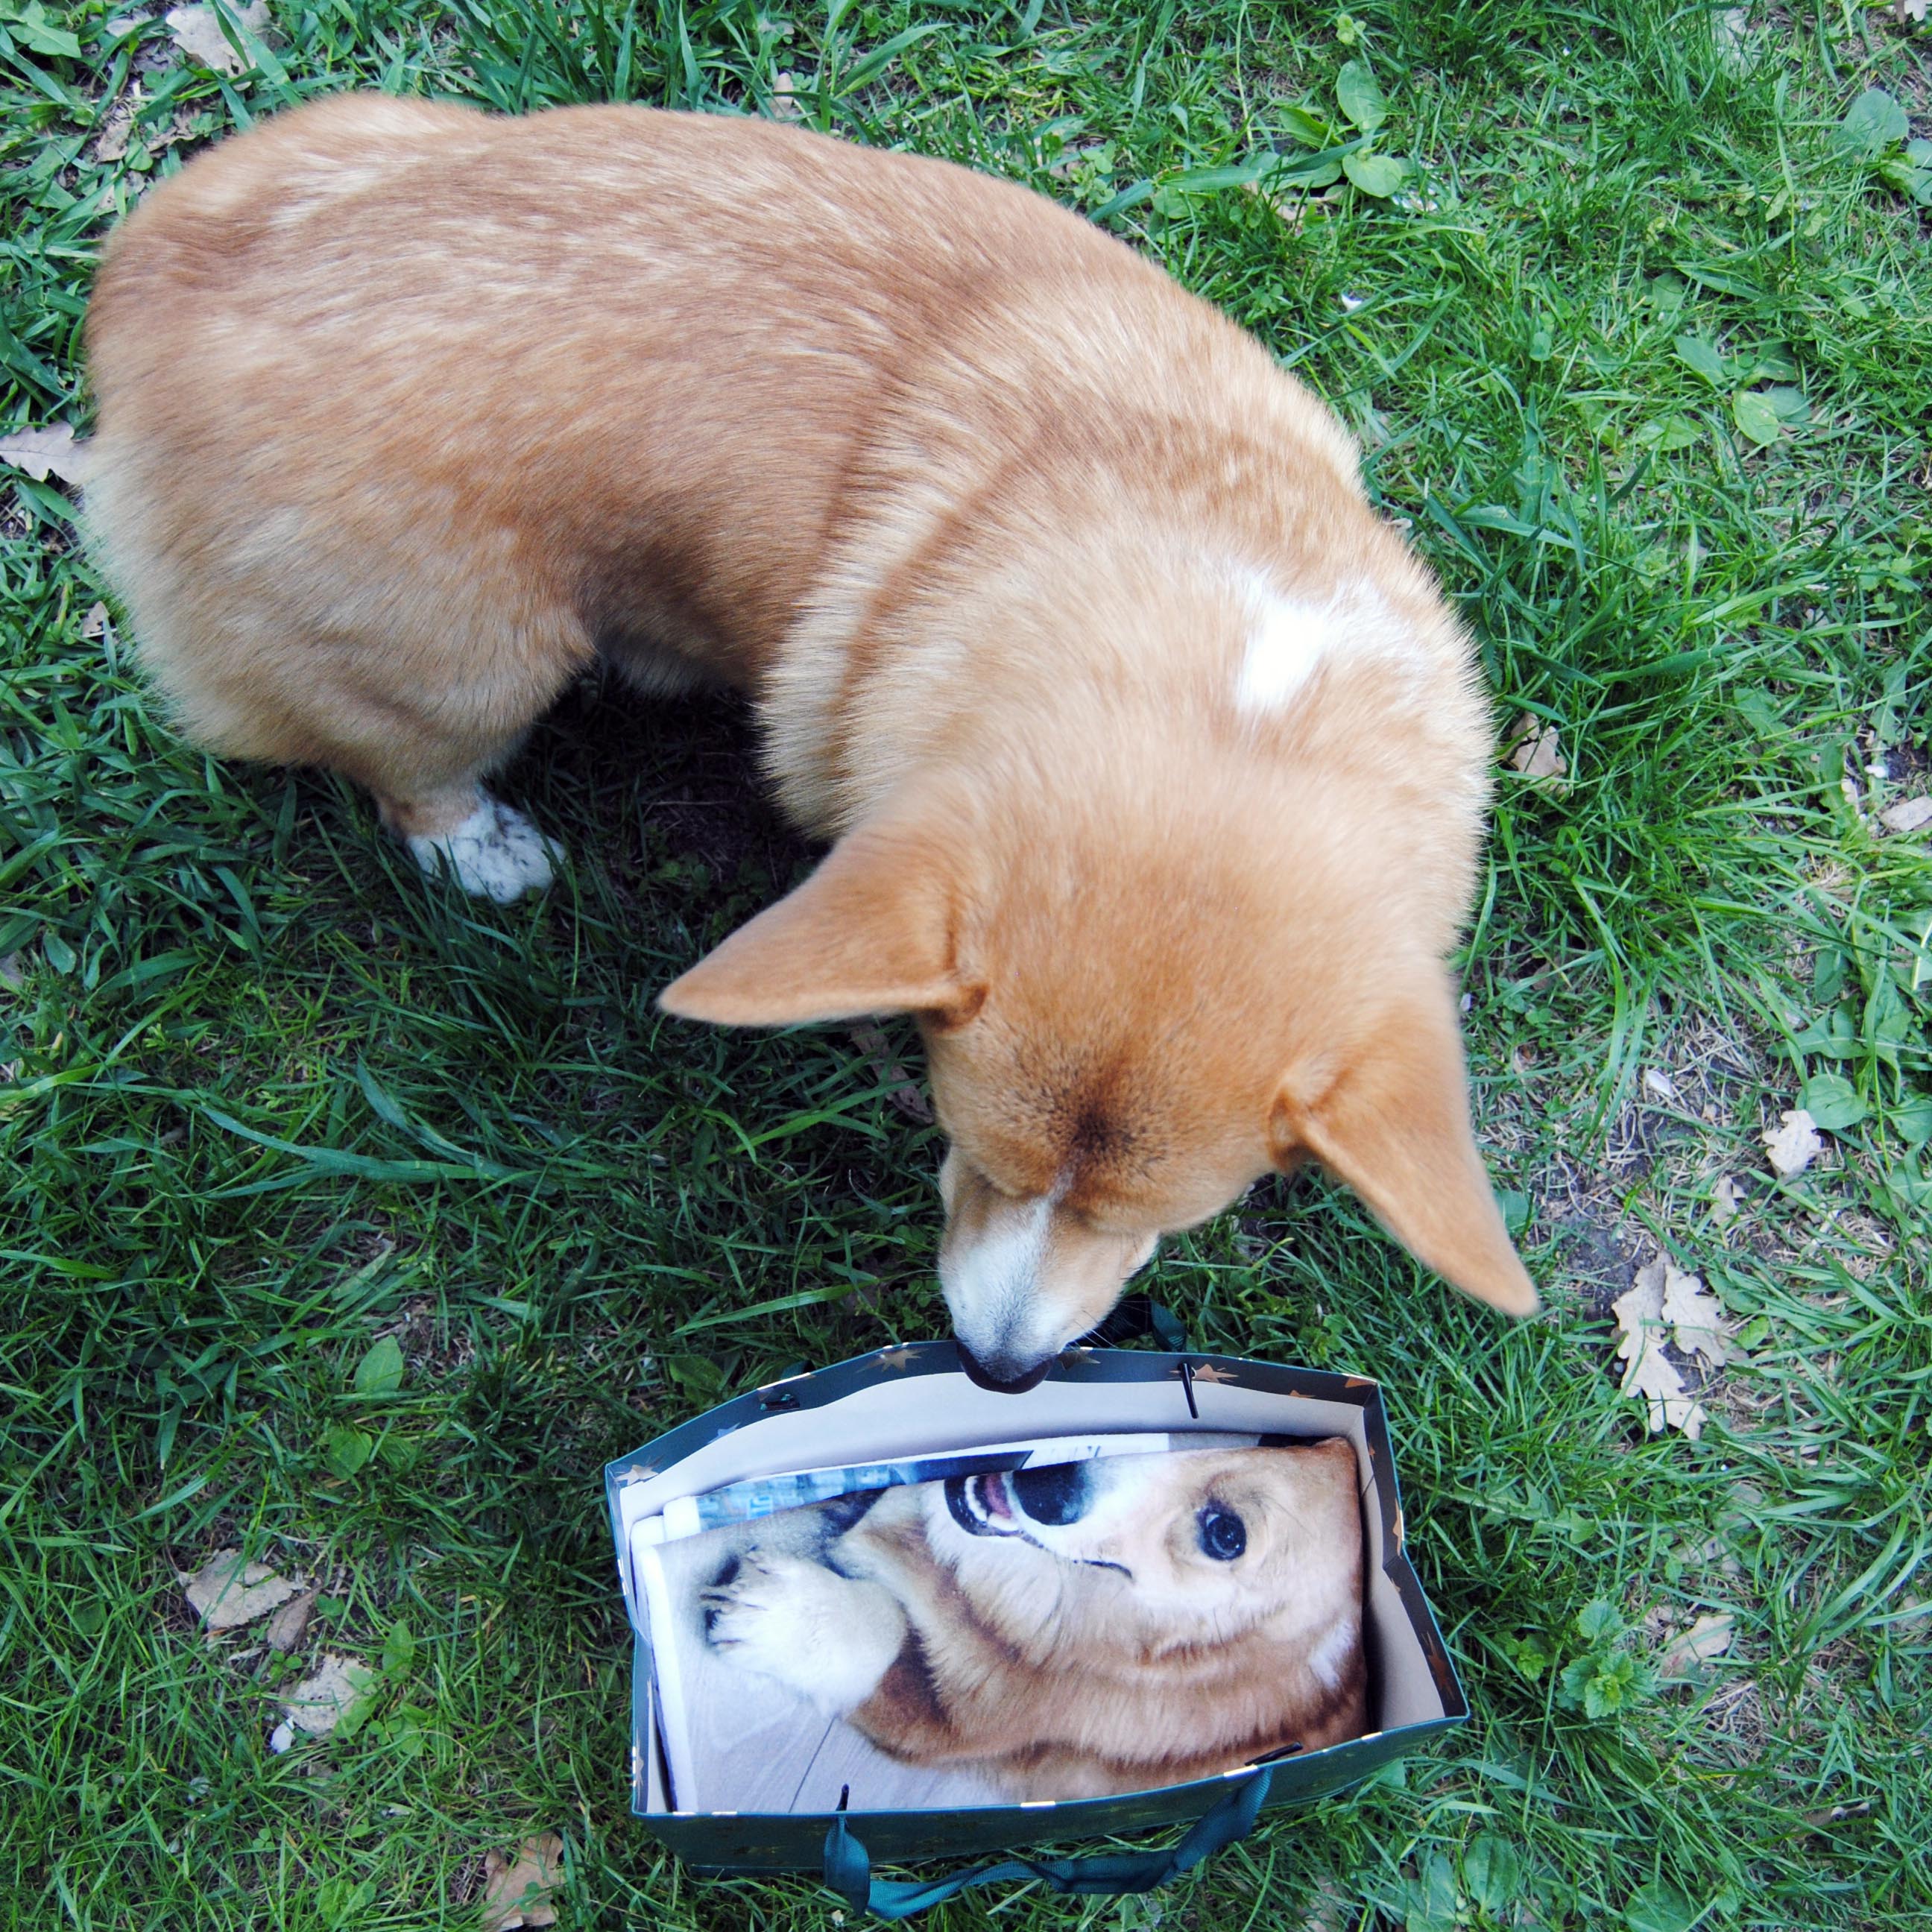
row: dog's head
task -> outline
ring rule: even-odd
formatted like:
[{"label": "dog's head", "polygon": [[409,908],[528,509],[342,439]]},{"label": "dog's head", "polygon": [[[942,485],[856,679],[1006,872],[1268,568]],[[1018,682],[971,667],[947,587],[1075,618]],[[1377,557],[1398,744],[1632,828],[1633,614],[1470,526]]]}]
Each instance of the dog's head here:
[{"label": "dog's head", "polygon": [[1257,1632],[1282,1643],[1330,1637],[1352,1646],[1360,1621],[1361,1532],[1355,1452],[1346,1441],[1335,1438],[1302,1447],[1121,1456],[928,1484],[923,1512],[926,1542],[952,1574],[978,1621],[1032,1661],[1065,1668],[1130,1659],[1147,1665],[1226,1648]]},{"label": "dog's head", "polygon": [[926,797],[902,816],[848,834],[806,883],[740,930],[662,996],[670,1012],[727,1024],[776,1025],[904,1011],[916,1015],[928,1046],[936,1113],[952,1144],[940,1181],[948,1215],[939,1272],[958,1337],[987,1381],[1021,1388],[1105,1316],[1160,1237],[1216,1214],[1264,1173],[1313,1157],[1353,1186],[1394,1234],[1459,1288],[1515,1315],[1534,1310],[1536,1294],[1508,1240],[1471,1132],[1454,994],[1441,958],[1453,939],[1474,844],[1473,824],[1372,808],[1345,786],[1289,784],[1270,770],[1221,763],[1159,788],[1091,753],[1083,770],[1051,774],[1051,812],[1012,809],[1011,797],[1048,782],[1034,772]]}]

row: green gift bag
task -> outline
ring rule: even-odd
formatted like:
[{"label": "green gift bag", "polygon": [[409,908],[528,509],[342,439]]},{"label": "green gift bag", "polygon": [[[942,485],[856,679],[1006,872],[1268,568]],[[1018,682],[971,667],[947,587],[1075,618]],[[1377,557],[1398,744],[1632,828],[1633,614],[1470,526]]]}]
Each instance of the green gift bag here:
[{"label": "green gift bag", "polygon": [[[817,1870],[854,1906],[890,1919],[910,1916],[970,1885],[1017,1880],[1083,1894],[1148,1891],[1251,1830],[1262,1809],[1305,1803],[1348,1786],[1468,1717],[1460,1686],[1406,1554],[1396,1477],[1378,1385],[1370,1380],[1228,1357],[1102,1348],[1070,1348],[1041,1384],[1019,1396],[979,1388],[963,1372],[951,1342],[890,1348],[741,1395],[607,1467],[607,1499],[635,1641],[631,1775],[633,1810],[649,1829],[695,1868],[720,1871]],[[1342,1436],[1354,1445],[1360,1478],[1371,1728],[1362,1737],[1180,1784],[1100,1798],[892,1811],[742,1814],[676,1809],[658,1742],[647,1625],[633,1561],[633,1537],[668,1503],[750,1478],[796,1470],[935,1454],[1038,1437],[1193,1431],[1311,1438]],[[999,1856],[1032,1844],[1119,1836],[1184,1822],[1189,1828],[1172,1849],[1055,1861]],[[873,1867],[992,1856],[997,1860],[933,1882],[880,1880]]]}]

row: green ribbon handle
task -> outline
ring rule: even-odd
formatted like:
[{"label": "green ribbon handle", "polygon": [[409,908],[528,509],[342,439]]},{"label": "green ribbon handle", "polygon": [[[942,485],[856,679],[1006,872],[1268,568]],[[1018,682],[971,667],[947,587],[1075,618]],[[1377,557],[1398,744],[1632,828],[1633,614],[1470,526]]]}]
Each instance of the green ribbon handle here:
[{"label": "green ribbon handle", "polygon": [[1166,1850],[1105,1855],[1078,1859],[1042,1861],[1016,1857],[933,1881],[887,1881],[872,1878],[869,1856],[862,1844],[851,1834],[842,1814],[836,1818],[826,1840],[823,1864],[825,1881],[854,1909],[890,1921],[905,1918],[952,1897],[969,1886],[1013,1880],[1040,1880],[1063,1894],[1108,1895],[1148,1892],[1184,1874],[1252,1831],[1268,1791],[1272,1772],[1262,1766],[1240,1781],[1192,1826],[1178,1844]]}]

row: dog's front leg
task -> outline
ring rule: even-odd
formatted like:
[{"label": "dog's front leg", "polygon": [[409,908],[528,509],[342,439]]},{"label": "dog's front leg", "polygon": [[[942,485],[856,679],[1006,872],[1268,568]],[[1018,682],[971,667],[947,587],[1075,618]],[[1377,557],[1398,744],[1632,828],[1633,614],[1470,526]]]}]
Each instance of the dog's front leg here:
[{"label": "dog's front leg", "polygon": [[703,1598],[707,1640],[719,1655],[736,1666],[772,1677],[830,1715],[845,1715],[866,1702],[883,1679],[904,1644],[908,1624],[898,1602],[877,1582],[847,1577],[817,1562],[765,1551],[754,1546]]}]

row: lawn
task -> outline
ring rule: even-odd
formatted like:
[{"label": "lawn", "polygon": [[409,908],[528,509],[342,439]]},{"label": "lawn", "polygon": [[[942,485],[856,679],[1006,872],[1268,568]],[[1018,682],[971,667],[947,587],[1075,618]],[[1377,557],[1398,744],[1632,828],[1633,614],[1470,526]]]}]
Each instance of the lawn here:
[{"label": "lawn", "polygon": [[[1637,0],[1246,4],[632,4],[614,0],[278,0],[218,75],[134,7],[0,1],[0,426],[87,421],[78,331],[95,253],[117,214],[200,146],[292,100],[361,85],[525,108],[595,98],[788,115],[1014,176],[1091,214],[1255,331],[1354,425],[1370,482],[1469,617],[1496,695],[1500,795],[1464,972],[1478,1124],[1547,1312],[1514,1328],[1455,1299],[1318,1180],[1272,1184],[1162,1252],[1153,1283],[1202,1346],[1375,1375],[1388,1386],[1415,1557],[1471,1694],[1474,1722],[1369,1786],[1294,1814],[1148,1900],[1009,1900],[1013,1926],[1774,1928],[1932,1924],[1932,835],[1898,808],[1927,791],[1932,720],[1932,29],[1847,0],[1714,12]],[[830,1927],[844,1920],[814,1882],[694,1880],[626,1814],[627,1646],[602,1509],[602,1462],[782,1368],[938,1333],[936,1136],[903,1090],[910,1029],[724,1034],[661,1019],[653,993],[812,860],[758,795],[739,706],[572,693],[506,785],[574,855],[551,895],[505,910],[426,884],[344,788],[192,755],[154,715],[72,529],[64,484],[0,472],[0,1920],[20,1928],[410,1928],[476,1924],[485,1852],[551,1829],[566,1848],[565,1927]],[[1727,1311],[1731,1360],[1685,1365],[1707,1418],[1695,1441],[1621,1394],[1611,1302],[1660,1249]],[[176,1577],[235,1546],[320,1592],[295,1649],[200,1630]],[[278,1694],[326,1652],[367,1664],[378,1686],[352,1735],[269,1751]],[[1780,1179],[1760,1136],[1802,1102],[1826,1131],[1808,1168]],[[1504,761],[1522,719],[1566,769],[1537,779]]]}]

